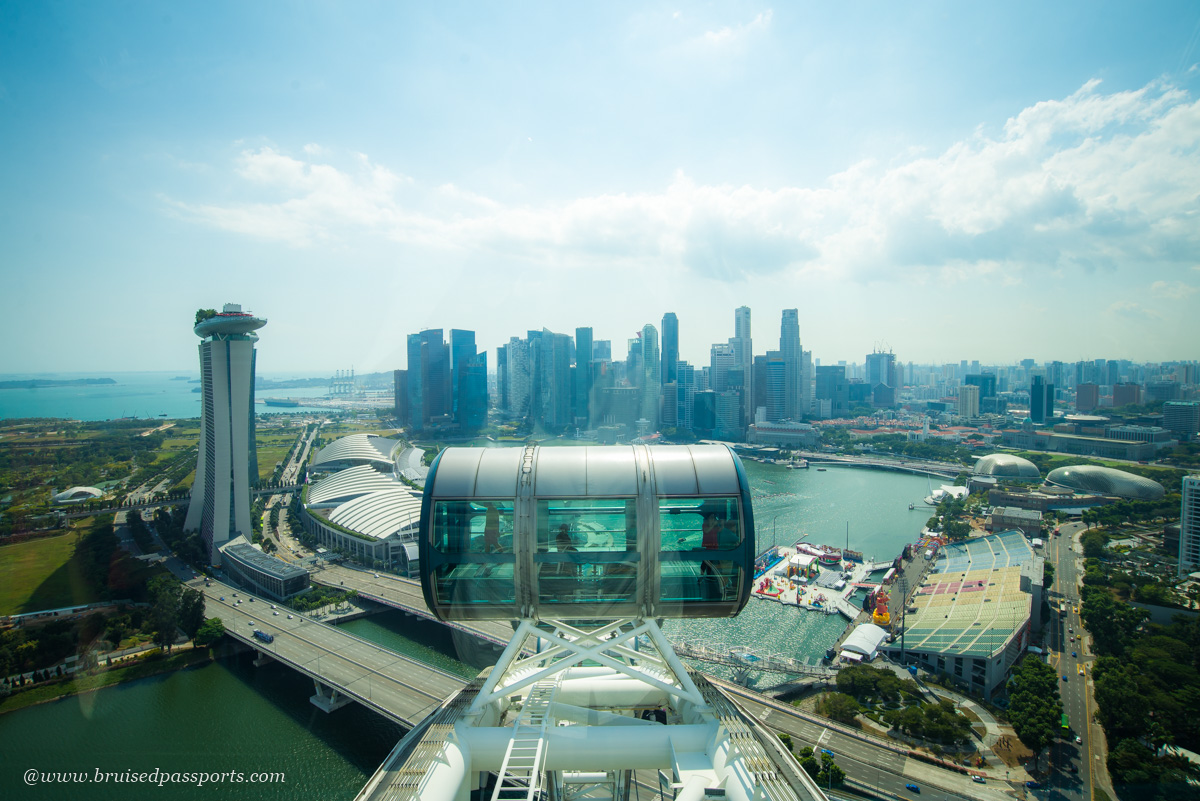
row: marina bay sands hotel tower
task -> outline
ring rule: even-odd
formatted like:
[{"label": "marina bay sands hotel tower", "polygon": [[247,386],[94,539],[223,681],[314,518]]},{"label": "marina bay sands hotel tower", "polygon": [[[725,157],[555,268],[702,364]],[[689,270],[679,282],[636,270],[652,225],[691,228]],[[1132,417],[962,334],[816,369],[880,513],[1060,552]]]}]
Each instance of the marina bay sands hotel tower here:
[{"label": "marina bay sands hotel tower", "polygon": [[212,564],[220,565],[220,547],[241,534],[251,537],[250,483],[257,480],[257,461],[254,432],[255,343],[259,338],[254,332],[268,322],[242,310],[239,304],[225,304],[221,313],[205,310],[198,311],[194,331],[202,340],[199,346],[202,403],[201,430],[196,474],[185,524],[185,531],[200,531]]}]

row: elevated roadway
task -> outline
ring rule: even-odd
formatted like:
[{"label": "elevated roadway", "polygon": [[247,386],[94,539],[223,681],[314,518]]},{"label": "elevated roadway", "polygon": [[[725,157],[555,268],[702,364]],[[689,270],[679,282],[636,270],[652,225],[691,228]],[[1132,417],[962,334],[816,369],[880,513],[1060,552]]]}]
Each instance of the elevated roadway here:
[{"label": "elevated roadway", "polygon": [[330,564],[311,573],[311,581],[338,589],[355,590],[359,597],[429,620],[441,623],[449,627],[472,635],[502,648],[507,646],[513,635],[513,629],[511,625],[496,621],[446,622],[438,621],[426,605],[420,583],[414,580],[387,574],[379,574]]},{"label": "elevated roadway", "polygon": [[[200,578],[188,583],[206,594],[206,616],[221,618],[228,634],[270,657],[312,678],[316,686],[313,703],[329,712],[353,699],[408,728],[414,726],[467,683],[461,678],[381,647],[332,626],[315,621],[259,598],[215,580],[207,587]],[[268,643],[253,637],[256,629],[271,635],[274,639]]]}]

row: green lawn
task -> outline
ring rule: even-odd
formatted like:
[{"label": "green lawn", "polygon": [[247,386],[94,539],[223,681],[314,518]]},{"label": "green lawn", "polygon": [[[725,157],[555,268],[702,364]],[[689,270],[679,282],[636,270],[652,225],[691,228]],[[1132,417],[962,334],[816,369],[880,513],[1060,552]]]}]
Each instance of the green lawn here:
[{"label": "green lawn", "polygon": [[77,527],[63,535],[0,547],[0,614],[13,614],[95,601],[99,598],[88,583],[82,580],[71,561],[76,543],[91,520],[85,517],[86,524],[75,523]]}]

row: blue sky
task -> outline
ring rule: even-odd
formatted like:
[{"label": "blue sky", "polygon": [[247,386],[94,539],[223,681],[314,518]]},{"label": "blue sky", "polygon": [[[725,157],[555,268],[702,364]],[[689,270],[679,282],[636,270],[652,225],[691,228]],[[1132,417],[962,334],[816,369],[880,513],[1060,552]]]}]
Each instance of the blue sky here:
[{"label": "blue sky", "polygon": [[709,345],[732,336],[734,307],[752,307],[756,353],[777,346],[781,308],[799,308],[803,346],[824,362],[857,361],[882,341],[906,361],[1126,358],[1138,360],[1196,359],[1200,327],[1200,5],[1193,3],[592,4],[208,3],[32,3],[0,1],[0,323],[0,372],[180,369],[196,361],[190,318],[197,307],[238,301],[266,318],[259,363],[267,371],[403,368],[405,335],[427,327],[471,328],[488,349],[535,327],[567,332],[588,324],[618,352],[643,324],[678,314],[683,358],[705,364]]}]

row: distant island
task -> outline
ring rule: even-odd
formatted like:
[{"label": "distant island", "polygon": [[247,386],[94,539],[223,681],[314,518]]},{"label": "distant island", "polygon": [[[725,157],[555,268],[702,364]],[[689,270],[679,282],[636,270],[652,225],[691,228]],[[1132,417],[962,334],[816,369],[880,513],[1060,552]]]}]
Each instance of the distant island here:
[{"label": "distant island", "polygon": [[187,381],[191,380],[189,376],[175,376],[169,380],[176,381]]},{"label": "distant island", "polygon": [[255,388],[260,390],[265,389],[277,389],[292,388],[315,387],[328,386],[330,379],[326,378],[302,378],[279,380],[273,380],[260,377],[256,377]]},{"label": "distant island", "polygon": [[85,378],[68,380],[40,379],[5,381],[0,381],[0,389],[31,389],[64,386],[102,385],[110,385],[118,383],[113,379],[109,378]]}]

